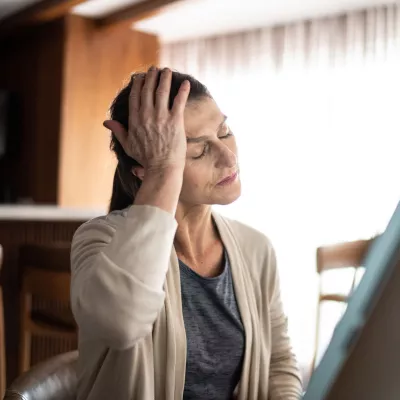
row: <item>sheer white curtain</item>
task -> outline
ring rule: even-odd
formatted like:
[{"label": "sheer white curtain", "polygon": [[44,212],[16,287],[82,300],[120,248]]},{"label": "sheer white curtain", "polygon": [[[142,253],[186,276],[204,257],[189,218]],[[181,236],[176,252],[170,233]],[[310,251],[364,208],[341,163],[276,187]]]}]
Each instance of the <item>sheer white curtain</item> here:
[{"label": "sheer white curtain", "polygon": [[309,361],[313,347],[316,294],[315,248],[323,244],[369,237],[383,230],[400,197],[400,158],[399,154],[400,130],[400,9],[393,6],[281,27],[267,28],[246,33],[164,45],[161,54],[162,64],[193,75],[207,85],[222,109],[228,116],[239,145],[243,196],[235,203],[220,211],[252,225],[269,235],[276,247],[281,276],[283,295],[294,345],[301,362]]}]

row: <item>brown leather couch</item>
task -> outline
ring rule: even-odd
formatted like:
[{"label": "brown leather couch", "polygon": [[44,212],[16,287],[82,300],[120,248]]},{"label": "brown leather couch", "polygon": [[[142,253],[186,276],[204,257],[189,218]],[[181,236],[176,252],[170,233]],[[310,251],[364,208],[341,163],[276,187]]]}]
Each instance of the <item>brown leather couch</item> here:
[{"label": "brown leather couch", "polygon": [[78,351],[73,351],[52,358],[35,366],[15,380],[11,386],[7,390],[3,400],[75,400],[77,391],[76,363],[78,356]]}]

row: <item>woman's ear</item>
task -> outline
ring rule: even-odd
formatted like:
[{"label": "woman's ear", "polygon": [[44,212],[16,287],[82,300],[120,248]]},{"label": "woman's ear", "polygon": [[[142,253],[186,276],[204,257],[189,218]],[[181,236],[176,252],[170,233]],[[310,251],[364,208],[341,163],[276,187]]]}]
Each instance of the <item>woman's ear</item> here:
[{"label": "woman's ear", "polygon": [[144,177],[144,168],[142,167],[133,167],[131,170],[132,174],[138,178],[142,181]]}]

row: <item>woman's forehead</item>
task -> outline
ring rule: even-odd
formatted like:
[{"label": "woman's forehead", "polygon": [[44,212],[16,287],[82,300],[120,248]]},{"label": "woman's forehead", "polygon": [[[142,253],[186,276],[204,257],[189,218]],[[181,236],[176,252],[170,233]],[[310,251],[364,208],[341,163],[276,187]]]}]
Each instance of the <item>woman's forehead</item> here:
[{"label": "woman's forehead", "polygon": [[189,101],[185,109],[184,118],[186,136],[193,137],[203,134],[217,133],[218,128],[225,117],[214,100],[211,98],[203,98],[201,99]]}]

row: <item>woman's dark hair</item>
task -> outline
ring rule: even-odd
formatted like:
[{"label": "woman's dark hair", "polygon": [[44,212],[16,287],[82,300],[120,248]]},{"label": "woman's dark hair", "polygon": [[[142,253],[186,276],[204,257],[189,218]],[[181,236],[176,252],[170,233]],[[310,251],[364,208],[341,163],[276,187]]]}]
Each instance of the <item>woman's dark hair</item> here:
[{"label": "woman's dark hair", "polygon": [[[134,176],[132,172],[132,168],[140,165],[137,161],[127,155],[120,144],[117,140],[114,134],[112,133],[110,147],[115,154],[118,162],[114,175],[112,193],[109,207],[109,211],[121,210],[128,207],[133,204],[136,194],[140,187],[141,183],[140,179]],[[129,97],[132,85],[135,79],[139,77],[145,77],[146,73],[133,73],[129,82],[118,94],[112,103],[110,110],[110,118],[119,122],[128,130],[129,110]],[[169,109],[171,109],[175,98],[182,83],[187,79],[190,83],[190,89],[188,101],[195,100],[205,97],[211,97],[209,91],[205,86],[190,75],[172,71],[172,76],[169,103]],[[161,69],[160,68],[157,83],[157,87],[160,77]]]}]

